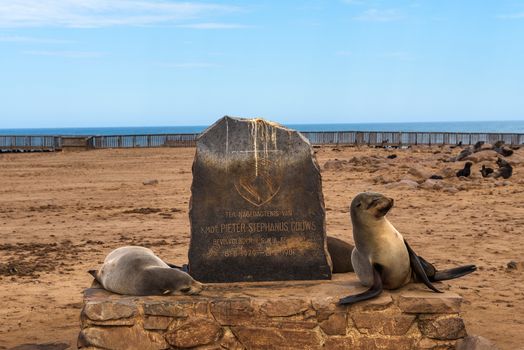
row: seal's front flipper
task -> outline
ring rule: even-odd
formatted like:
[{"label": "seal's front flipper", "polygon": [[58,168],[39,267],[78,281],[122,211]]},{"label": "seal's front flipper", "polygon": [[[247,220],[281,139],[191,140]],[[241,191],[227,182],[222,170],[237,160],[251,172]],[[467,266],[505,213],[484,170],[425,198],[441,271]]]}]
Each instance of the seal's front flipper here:
[{"label": "seal's front flipper", "polygon": [[[410,259],[410,264],[413,271],[416,277],[426,285],[427,287],[436,292],[440,293],[442,292],[432,285],[424,268],[423,264],[417,255],[412,249],[409,245],[405,239],[404,242],[408,251]],[[425,263],[431,265],[424,260]]]},{"label": "seal's front flipper", "polygon": [[383,286],[381,276],[380,274],[381,266],[374,263],[373,268],[373,283],[371,287],[367,291],[340,299],[338,303],[340,305],[345,305],[352,304],[357,302],[366,300],[371,299],[381,294],[383,290]]},{"label": "seal's front flipper", "polygon": [[436,272],[433,278],[433,281],[439,281],[452,279],[464,276],[475,271],[476,271],[477,267],[474,265],[464,265],[466,266],[462,266],[446,270],[440,271],[436,271]]}]

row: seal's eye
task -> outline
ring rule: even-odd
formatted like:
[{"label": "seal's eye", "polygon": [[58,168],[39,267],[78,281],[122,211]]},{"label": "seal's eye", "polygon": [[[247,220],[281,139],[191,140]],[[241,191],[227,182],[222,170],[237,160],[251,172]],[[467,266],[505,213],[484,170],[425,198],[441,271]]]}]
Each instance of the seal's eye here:
[{"label": "seal's eye", "polygon": [[358,202],[356,205],[356,207],[360,207],[361,206],[361,202]]},{"label": "seal's eye", "polygon": [[180,289],[180,292],[184,293],[188,293],[191,289],[190,287],[188,287]]}]

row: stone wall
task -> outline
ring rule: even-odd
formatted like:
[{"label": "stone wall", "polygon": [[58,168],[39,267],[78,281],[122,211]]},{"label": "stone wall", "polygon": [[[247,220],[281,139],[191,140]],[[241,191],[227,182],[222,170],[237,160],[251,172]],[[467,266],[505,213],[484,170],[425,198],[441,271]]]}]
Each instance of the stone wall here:
[{"label": "stone wall", "polygon": [[378,298],[348,307],[337,306],[336,302],[341,297],[363,291],[353,274],[338,275],[331,281],[311,281],[217,284],[209,285],[200,296],[129,297],[109,293],[101,289],[93,288],[85,290],[78,347],[84,349],[263,349],[454,349],[457,340],[466,336],[465,324],[459,314],[462,298],[450,292],[440,294],[427,291],[421,284],[412,284],[398,291],[384,293]]}]

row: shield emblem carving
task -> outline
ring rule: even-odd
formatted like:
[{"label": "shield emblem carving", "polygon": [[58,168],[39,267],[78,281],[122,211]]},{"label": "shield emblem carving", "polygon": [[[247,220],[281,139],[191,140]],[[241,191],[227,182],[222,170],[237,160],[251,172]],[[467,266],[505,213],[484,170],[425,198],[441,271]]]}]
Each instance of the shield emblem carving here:
[{"label": "shield emblem carving", "polygon": [[245,166],[241,167],[234,184],[236,189],[240,196],[250,203],[258,207],[271,201],[279,193],[282,178],[277,155],[280,152],[274,152],[269,160],[267,153],[265,158],[255,157],[244,164]]}]

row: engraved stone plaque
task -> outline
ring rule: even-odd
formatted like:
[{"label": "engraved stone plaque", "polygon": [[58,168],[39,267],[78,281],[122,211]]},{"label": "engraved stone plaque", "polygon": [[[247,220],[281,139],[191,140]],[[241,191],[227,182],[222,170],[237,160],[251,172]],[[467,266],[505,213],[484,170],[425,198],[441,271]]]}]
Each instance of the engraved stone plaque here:
[{"label": "engraved stone plaque", "polygon": [[241,119],[226,116],[204,131],[199,137],[193,167],[193,179],[190,206],[191,239],[189,253],[190,274],[201,282],[223,282],[326,279],[331,279],[330,259],[327,251],[325,225],[325,211],[321,185],[321,175],[310,144],[300,133],[261,119]]}]

